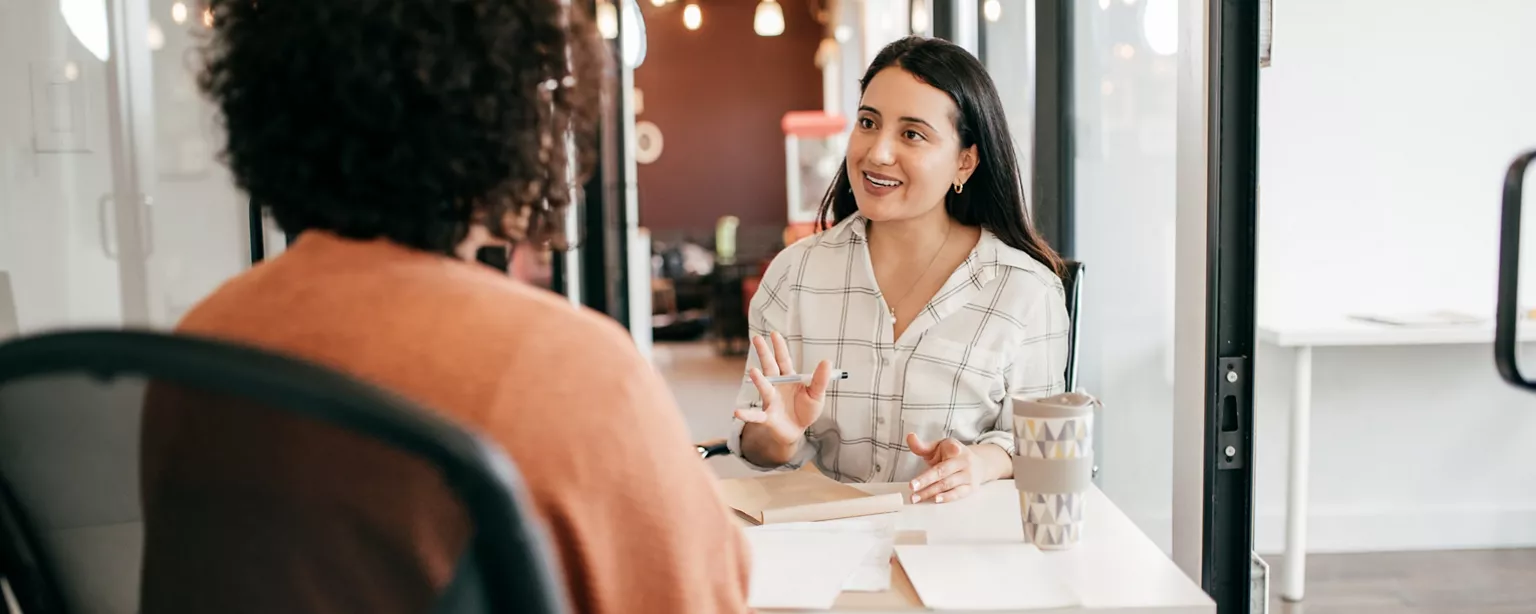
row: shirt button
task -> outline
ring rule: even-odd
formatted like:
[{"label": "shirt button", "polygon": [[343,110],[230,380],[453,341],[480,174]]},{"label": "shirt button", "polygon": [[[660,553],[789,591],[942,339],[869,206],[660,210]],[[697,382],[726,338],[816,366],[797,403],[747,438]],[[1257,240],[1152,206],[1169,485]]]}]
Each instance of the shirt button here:
[{"label": "shirt button", "polygon": [[883,471],[883,466],[878,464],[875,467],[875,468],[877,472]]},{"label": "shirt button", "polygon": [[880,425],[884,425],[887,421],[882,417],[878,418],[877,419],[877,424]]},{"label": "shirt button", "polygon": [[891,365],[891,359],[887,356],[882,356],[880,361],[882,365],[887,366]]}]

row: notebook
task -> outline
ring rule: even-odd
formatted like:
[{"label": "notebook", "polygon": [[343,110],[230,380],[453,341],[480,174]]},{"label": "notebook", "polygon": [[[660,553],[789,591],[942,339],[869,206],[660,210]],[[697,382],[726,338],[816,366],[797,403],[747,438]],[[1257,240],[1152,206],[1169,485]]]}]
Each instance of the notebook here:
[{"label": "notebook", "polygon": [[768,524],[798,522],[812,522],[874,515],[899,511],[904,503],[901,493],[872,495],[846,484],[841,483],[814,471],[793,471],[756,477],[721,480],[720,485],[722,497],[727,505],[755,524]]}]

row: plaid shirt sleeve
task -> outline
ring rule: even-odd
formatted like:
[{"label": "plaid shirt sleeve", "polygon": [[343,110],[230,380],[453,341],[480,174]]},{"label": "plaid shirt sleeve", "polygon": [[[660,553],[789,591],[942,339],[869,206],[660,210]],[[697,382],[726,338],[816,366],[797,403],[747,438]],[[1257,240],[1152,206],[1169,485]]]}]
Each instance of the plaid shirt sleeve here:
[{"label": "plaid shirt sleeve", "polygon": [[1013,435],[1011,398],[1015,396],[1032,397],[1046,397],[1064,392],[1069,323],[1062,290],[1042,293],[1040,300],[1034,301],[1022,315],[1023,331],[1011,363],[1005,367],[1005,386],[1007,395],[992,430],[982,434],[976,442],[997,445],[1012,454],[1017,453]]},{"label": "plaid shirt sleeve", "polygon": [[[776,257],[765,272],[761,282],[749,305],[748,318],[749,333],[752,337],[765,336],[777,331],[787,338],[798,335],[798,331],[792,330],[794,320],[790,317],[789,294],[793,279],[793,250],[787,250]],[[753,462],[742,454],[741,439],[746,422],[734,417],[726,443],[730,451],[750,467],[764,471],[783,469],[797,469],[812,457],[814,450],[810,445],[803,445],[798,456],[785,466],[763,466]],[[736,399],[735,408],[762,408],[763,402],[754,384],[744,379]],[[754,346],[749,348],[746,364],[743,369],[743,376],[753,368],[761,368],[762,362]]]}]

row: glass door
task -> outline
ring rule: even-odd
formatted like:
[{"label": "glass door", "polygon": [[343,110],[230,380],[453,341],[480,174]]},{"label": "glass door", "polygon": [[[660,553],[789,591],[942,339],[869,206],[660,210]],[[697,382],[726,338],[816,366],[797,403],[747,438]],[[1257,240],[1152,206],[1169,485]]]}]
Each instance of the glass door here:
[{"label": "glass door", "polygon": [[212,108],[195,88],[197,36],[211,17],[199,3],[175,0],[40,0],[0,5],[0,131],[0,301],[0,334],[86,326],[171,327],[194,302],[249,265],[250,245],[246,203],[215,157],[220,145]]},{"label": "glass door", "polygon": [[0,322],[0,330],[25,333],[67,326],[113,326],[148,323],[147,279],[142,248],[146,235],[138,217],[145,192],[140,162],[148,147],[144,124],[148,96],[133,76],[146,70],[148,47],[141,28],[137,37],[124,35],[147,16],[143,2],[72,0],[42,0],[0,5],[0,102],[0,276],[0,294],[14,304],[0,307],[14,322]]},{"label": "glass door", "polygon": [[1031,217],[1061,253],[1083,264],[1078,322],[1079,388],[1100,398],[1105,408],[1095,423],[1096,481],[1100,489],[1214,598],[1221,614],[1247,612],[1252,600],[1252,479],[1254,312],[1254,251],[1258,4],[1206,0],[1042,0],[1018,4],[981,0],[982,55],[998,84],[1013,131],[1028,135]]},{"label": "glass door", "polygon": [[172,327],[189,308],[227,280],[251,266],[251,240],[263,238],[265,257],[275,256],[285,243],[280,232],[264,220],[252,233],[248,197],[235,186],[227,168],[216,158],[223,145],[223,132],[215,120],[216,108],[197,90],[196,71],[201,64],[198,45],[211,25],[211,16],[198,0],[134,0],[147,3],[147,14],[141,25],[147,49],[148,69],[133,74],[144,81],[151,126],[144,127],[152,146],[142,163],[146,193],[153,197],[142,205],[149,231],[144,254],[147,276],[146,299],[152,326]]}]

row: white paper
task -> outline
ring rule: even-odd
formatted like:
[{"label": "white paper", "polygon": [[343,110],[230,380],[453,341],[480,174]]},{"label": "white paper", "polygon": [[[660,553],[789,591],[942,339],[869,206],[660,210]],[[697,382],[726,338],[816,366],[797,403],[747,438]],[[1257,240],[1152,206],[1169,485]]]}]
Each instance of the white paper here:
[{"label": "white paper", "polygon": [[841,590],[856,592],[882,592],[890,589],[891,561],[896,534],[893,520],[888,517],[853,518],[809,523],[788,523],[749,528],[749,532],[785,531],[818,534],[860,535],[873,539],[875,545],[869,549],[857,570],[845,582]]},{"label": "white paper", "polygon": [[1001,545],[897,545],[895,551],[925,608],[944,610],[1026,610],[1063,608],[1081,605],[1081,599],[1055,573],[1049,556],[1028,544]]},{"label": "white paper", "polygon": [[830,609],[847,581],[866,559],[870,550],[878,547],[878,539],[866,534],[817,531],[786,531],[779,527],[754,527],[745,531],[752,553],[752,564],[748,604],[752,608],[817,609]]}]

